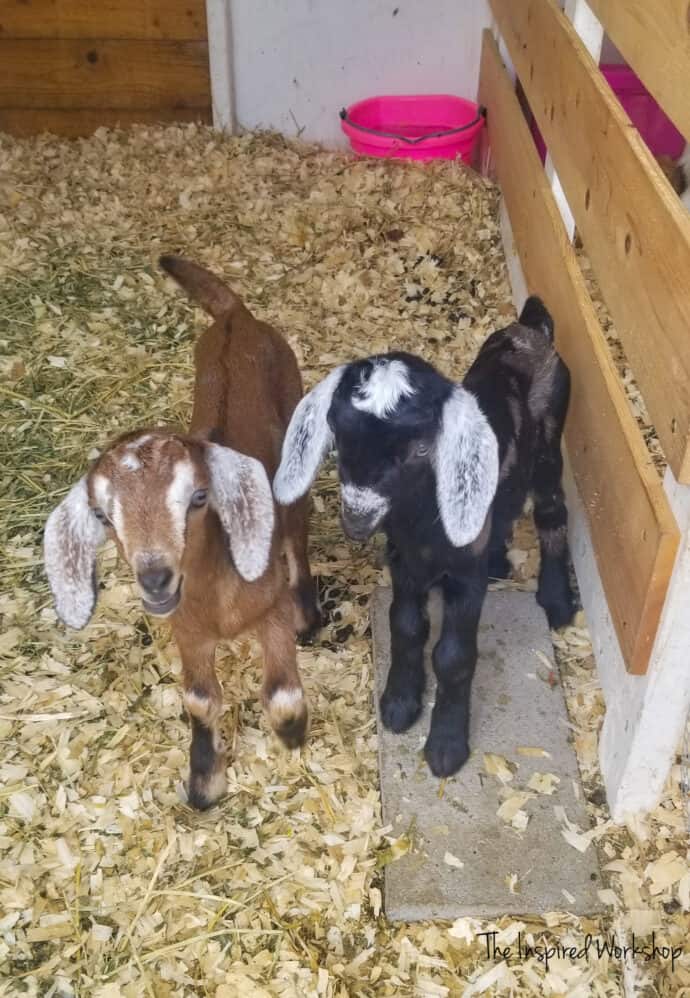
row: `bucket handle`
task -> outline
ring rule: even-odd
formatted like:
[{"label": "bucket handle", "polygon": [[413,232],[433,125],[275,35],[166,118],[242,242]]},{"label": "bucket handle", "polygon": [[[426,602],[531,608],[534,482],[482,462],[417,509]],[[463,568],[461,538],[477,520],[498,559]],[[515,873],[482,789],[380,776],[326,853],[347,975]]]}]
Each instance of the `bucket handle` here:
[{"label": "bucket handle", "polygon": [[476,117],[467,124],[451,129],[447,129],[414,138],[407,137],[393,133],[367,127],[352,121],[346,109],[342,108],[339,114],[340,119],[352,128],[362,132],[386,138],[396,139],[409,145],[415,145],[430,139],[449,136],[463,132],[475,126],[482,118],[486,119],[486,107],[479,105]]}]

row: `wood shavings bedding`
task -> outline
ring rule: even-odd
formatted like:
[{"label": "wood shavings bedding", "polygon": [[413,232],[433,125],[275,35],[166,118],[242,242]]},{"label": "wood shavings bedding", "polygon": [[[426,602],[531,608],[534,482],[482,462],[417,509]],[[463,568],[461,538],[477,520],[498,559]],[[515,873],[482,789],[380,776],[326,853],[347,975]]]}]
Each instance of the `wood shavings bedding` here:
[{"label": "wood shavings bedding", "polygon": [[[56,622],[41,567],[41,529],[48,511],[111,435],[138,424],[183,423],[189,415],[193,344],[201,318],[155,268],[161,251],[184,252],[225,276],[256,313],[286,331],[310,386],[339,362],[374,351],[398,348],[416,351],[459,378],[487,334],[513,317],[497,221],[497,189],[458,166],[361,162],[265,134],[232,138],[189,126],[105,132],[81,141],[0,139],[0,508],[0,995],[119,996],[292,996],[518,994],[618,995],[622,962],[606,954],[545,965],[534,955],[502,961],[487,956],[484,932],[497,932],[502,945],[582,942],[585,933],[654,926],[667,945],[688,937],[690,894],[684,815],[676,771],[658,810],[629,829],[605,828],[596,843],[609,867],[603,886],[612,915],[596,923],[558,911],[536,921],[462,919],[453,924],[388,925],[381,907],[381,867],[411,848],[380,825],[367,596],[384,575],[378,542],[360,548],[344,541],[337,521],[337,484],[332,466],[326,466],[315,489],[312,550],[330,620],[318,645],[299,654],[314,717],[311,738],[303,752],[285,753],[272,738],[259,711],[259,651],[251,639],[238,640],[220,656],[226,702],[225,731],[232,748],[228,799],[204,816],[187,809],[180,795],[188,742],[177,679],[179,666],[168,631],[143,615],[112,545],[102,552],[100,608],[85,634],[67,634]],[[603,705],[582,621],[556,637],[558,663],[569,700],[574,738],[593,817],[602,826],[606,817],[595,752]],[[662,995],[690,986],[688,955],[637,967]],[[517,587],[533,588],[537,557],[533,531],[526,522],[515,533]]]}]

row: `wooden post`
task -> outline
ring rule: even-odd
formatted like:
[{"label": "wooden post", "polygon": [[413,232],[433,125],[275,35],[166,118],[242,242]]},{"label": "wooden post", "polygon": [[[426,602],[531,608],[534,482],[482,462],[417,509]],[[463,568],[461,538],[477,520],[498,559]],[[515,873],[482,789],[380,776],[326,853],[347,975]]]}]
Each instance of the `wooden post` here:
[{"label": "wooden post", "polygon": [[230,0],[206,0],[206,11],[208,31],[209,63],[211,86],[213,124],[216,129],[233,132],[235,128],[234,101],[233,48],[231,22]]}]

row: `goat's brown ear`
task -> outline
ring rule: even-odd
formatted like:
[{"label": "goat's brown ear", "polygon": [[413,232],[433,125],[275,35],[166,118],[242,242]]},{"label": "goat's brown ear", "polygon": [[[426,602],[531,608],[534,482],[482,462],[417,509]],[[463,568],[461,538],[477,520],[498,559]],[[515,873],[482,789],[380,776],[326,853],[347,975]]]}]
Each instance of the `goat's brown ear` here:
[{"label": "goat's brown ear", "polygon": [[307,492],[316,475],[321,462],[332,444],[333,438],[327,419],[334,393],[342,377],[345,367],[341,366],[336,368],[323,380],[301,399],[292,416],[284,439],[280,464],[273,483],[274,496],[281,505],[289,505],[295,502]]},{"label": "goat's brown ear", "polygon": [[440,434],[437,440],[434,460],[437,482],[437,497],[441,519],[446,534],[453,545],[459,547],[472,543],[481,532],[496,492],[499,469],[497,440],[474,395],[457,385],[443,406]]},{"label": "goat's brown ear", "polygon": [[64,623],[77,630],[86,626],[93,612],[97,597],[96,552],[107,536],[104,527],[96,518],[89,505],[86,476],[78,481],[64,499],[48,517],[44,534],[44,565],[54,598],[57,614]]},{"label": "goat's brown ear", "polygon": [[259,578],[268,568],[275,515],[273,499],[267,474],[261,462],[226,447],[215,444],[207,444],[206,451],[211,488],[210,501],[219,517],[228,537],[232,556],[239,574],[247,581],[253,581]]}]

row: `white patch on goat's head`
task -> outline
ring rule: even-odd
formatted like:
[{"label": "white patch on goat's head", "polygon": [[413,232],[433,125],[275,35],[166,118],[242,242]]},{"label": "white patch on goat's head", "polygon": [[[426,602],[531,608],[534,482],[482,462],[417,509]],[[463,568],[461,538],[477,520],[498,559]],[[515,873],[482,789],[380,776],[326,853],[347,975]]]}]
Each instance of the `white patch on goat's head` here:
[{"label": "white patch on goat's head", "polygon": [[128,452],[124,454],[120,460],[121,466],[127,470],[133,471],[137,471],[141,469],[141,463],[136,454],[128,451]]},{"label": "white patch on goat's head", "polygon": [[401,360],[380,359],[375,361],[369,375],[363,374],[362,380],[352,396],[352,405],[360,411],[367,412],[383,420],[394,412],[402,398],[414,394],[415,390],[409,379],[409,371],[407,365]]}]

